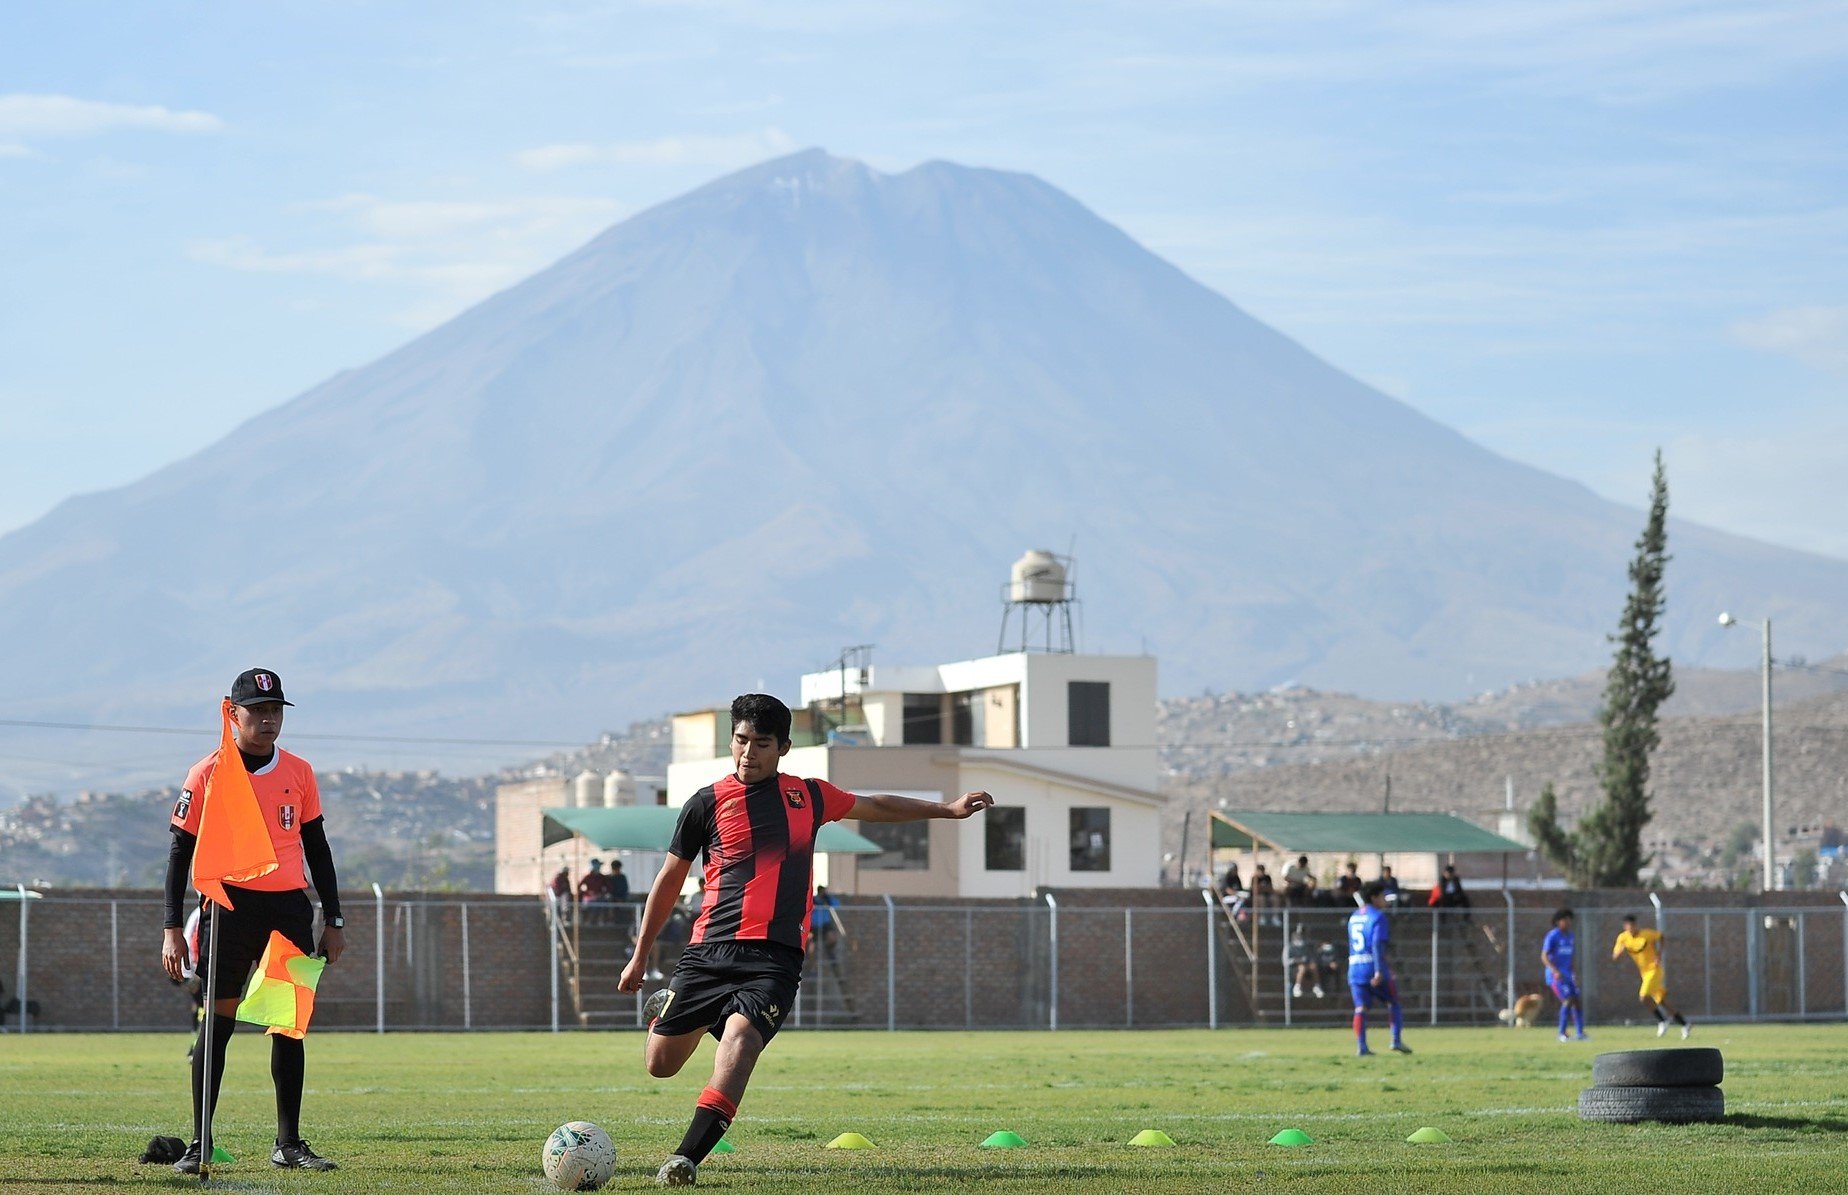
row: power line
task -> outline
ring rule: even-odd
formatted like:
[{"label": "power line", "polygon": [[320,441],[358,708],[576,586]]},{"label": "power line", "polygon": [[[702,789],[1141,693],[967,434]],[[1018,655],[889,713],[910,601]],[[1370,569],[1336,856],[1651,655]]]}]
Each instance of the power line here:
[{"label": "power line", "polygon": [[[579,749],[592,745],[580,741],[426,737],[420,736],[391,736],[335,733],[303,733],[291,732],[289,737],[294,740],[344,741],[429,745],[549,747]],[[0,726],[22,728],[114,733],[141,733],[205,737],[212,732],[199,729],[0,719]]]}]

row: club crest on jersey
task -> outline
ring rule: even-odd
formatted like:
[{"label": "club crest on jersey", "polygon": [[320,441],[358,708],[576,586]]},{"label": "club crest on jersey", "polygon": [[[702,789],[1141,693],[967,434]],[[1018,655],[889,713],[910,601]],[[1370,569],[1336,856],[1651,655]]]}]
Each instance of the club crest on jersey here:
[{"label": "club crest on jersey", "polygon": [[784,794],[790,807],[799,809],[805,806],[805,792],[802,786],[784,788]]},{"label": "club crest on jersey", "polygon": [[294,828],[296,817],[296,806],[286,804],[279,806],[279,822],[282,829],[289,830]]},{"label": "club crest on jersey", "polygon": [[174,808],[173,815],[174,820],[184,821],[189,813],[193,795],[189,790],[183,790]]},{"label": "club crest on jersey", "polygon": [[260,691],[269,692],[274,686],[274,679],[270,674],[263,672],[256,672],[253,676],[254,682]]}]

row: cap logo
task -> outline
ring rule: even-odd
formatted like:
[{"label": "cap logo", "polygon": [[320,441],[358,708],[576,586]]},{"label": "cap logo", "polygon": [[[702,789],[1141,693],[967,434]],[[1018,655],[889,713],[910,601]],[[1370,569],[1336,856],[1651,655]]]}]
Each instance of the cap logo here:
[{"label": "cap logo", "polygon": [[258,672],[254,674],[253,679],[258,689],[262,691],[267,692],[272,689],[274,682],[273,677],[269,674],[262,672]]}]

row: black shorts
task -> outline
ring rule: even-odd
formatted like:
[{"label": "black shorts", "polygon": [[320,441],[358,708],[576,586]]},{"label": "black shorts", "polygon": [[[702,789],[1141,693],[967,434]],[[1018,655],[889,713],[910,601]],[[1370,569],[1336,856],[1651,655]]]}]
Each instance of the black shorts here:
[{"label": "black shorts", "polygon": [[747,1016],[766,1042],[773,1038],[794,1003],[801,978],[803,954],[794,948],[764,941],[732,941],[694,944],[685,949],[666,988],[674,994],[651,1030],[666,1037],[708,1030],[715,1038],[721,1037],[726,1020],[735,1012]]},{"label": "black shorts", "polygon": [[[261,958],[273,929],[305,953],[313,953],[314,908],[304,890],[273,892],[225,886],[234,908],[230,910],[219,908],[217,976],[214,999],[241,998],[248,975]],[[212,941],[210,907],[204,907],[199,921],[200,975],[203,982]]]}]

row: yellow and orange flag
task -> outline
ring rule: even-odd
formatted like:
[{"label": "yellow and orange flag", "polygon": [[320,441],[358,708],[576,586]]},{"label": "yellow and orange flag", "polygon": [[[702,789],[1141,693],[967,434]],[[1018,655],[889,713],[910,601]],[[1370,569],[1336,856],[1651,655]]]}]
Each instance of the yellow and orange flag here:
[{"label": "yellow and orange flag", "polygon": [[233,906],[222,884],[246,882],[277,870],[278,863],[249,775],[235,741],[230,702],[228,698],[221,704],[222,734],[216,762],[205,789],[193,862],[193,884],[203,896],[229,910]]},{"label": "yellow and orange flag", "polygon": [[313,1010],[315,991],[326,964],[324,959],[306,955],[279,932],[273,930],[259,965],[252,975],[234,1016],[240,1021],[267,1026],[267,1034],[279,1034],[299,1039],[305,1036]]}]

